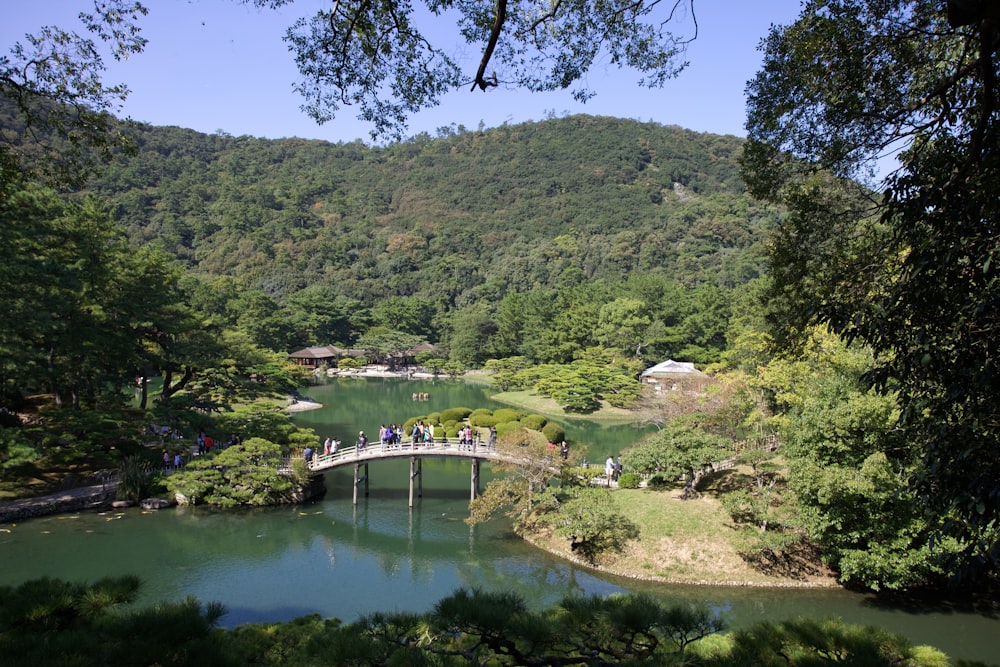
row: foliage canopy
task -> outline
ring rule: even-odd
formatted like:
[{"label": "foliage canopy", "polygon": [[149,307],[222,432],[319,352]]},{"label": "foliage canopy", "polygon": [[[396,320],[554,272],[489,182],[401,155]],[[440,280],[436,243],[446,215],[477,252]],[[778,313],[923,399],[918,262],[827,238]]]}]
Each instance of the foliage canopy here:
[{"label": "foliage canopy", "polygon": [[[796,23],[774,28],[764,44],[764,67],[749,86],[748,142],[743,169],[752,194],[786,205],[791,212],[778,233],[773,255],[776,296],[783,325],[825,322],[846,339],[863,341],[875,351],[877,364],[870,378],[879,389],[898,394],[902,434],[922,463],[911,469],[912,490],[933,521],[933,530],[962,543],[961,565],[973,577],[993,570],[1000,555],[1000,460],[998,456],[1000,327],[997,320],[1000,280],[995,260],[1000,176],[1000,94],[997,53],[1000,31],[995,3],[916,0],[815,0],[806,3]],[[867,192],[844,178],[871,175],[877,159],[886,152],[898,151],[898,168]]]}]

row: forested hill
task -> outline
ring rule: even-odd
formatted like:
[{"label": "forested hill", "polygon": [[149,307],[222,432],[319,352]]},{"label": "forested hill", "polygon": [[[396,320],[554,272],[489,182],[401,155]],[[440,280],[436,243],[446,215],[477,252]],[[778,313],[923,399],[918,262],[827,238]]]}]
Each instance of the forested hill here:
[{"label": "forested hill", "polygon": [[479,131],[444,131],[384,147],[294,139],[273,140],[200,133],[172,127],[142,127],[138,134],[139,155],[115,163],[91,186],[110,202],[133,243],[159,242],[201,276],[233,275],[245,288],[259,289],[279,301],[308,285],[320,284],[369,305],[388,295],[422,296],[449,310],[539,287],[566,287],[589,281],[616,282],[637,271],[659,273],[681,285],[736,286],[762,271],[760,240],[768,215],[745,195],[738,174],[739,137],[695,133],[674,127],[604,117],[574,116]]}]

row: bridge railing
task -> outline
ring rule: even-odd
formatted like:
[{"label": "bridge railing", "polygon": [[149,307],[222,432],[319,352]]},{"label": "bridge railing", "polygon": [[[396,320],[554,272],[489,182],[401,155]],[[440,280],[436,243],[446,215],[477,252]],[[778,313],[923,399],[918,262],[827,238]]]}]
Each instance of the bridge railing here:
[{"label": "bridge railing", "polygon": [[380,442],[369,443],[361,449],[354,445],[340,446],[336,452],[328,454],[314,454],[308,465],[311,470],[321,470],[353,462],[407,456],[421,456],[446,455],[467,457],[496,458],[498,454],[495,446],[491,446],[486,442],[475,442],[471,444],[460,444],[456,441],[446,441],[423,442],[415,444],[403,441],[391,444]]}]

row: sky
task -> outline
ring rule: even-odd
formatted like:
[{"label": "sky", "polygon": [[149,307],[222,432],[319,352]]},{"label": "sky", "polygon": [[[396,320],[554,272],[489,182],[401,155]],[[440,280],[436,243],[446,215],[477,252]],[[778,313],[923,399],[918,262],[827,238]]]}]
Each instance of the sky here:
[{"label": "sky", "polygon": [[[235,0],[141,0],[150,11],[142,21],[143,33],[149,42],[144,52],[121,63],[109,60],[106,82],[126,84],[132,92],[116,115],[157,125],[171,125],[203,131],[272,138],[295,137],[341,142],[360,140],[371,144],[370,126],[356,119],[353,107],[342,108],[336,118],[320,126],[299,109],[303,100],[291,89],[298,76],[293,57],[282,40],[285,30],[298,18],[308,16],[334,0],[300,0],[278,10],[258,9]],[[800,7],[799,0],[694,0],[699,36],[688,48],[689,68],[657,90],[638,86],[639,73],[598,64],[587,76],[586,84],[597,95],[586,103],[575,102],[569,92],[531,93],[521,90],[492,89],[484,93],[466,88],[449,93],[439,105],[411,117],[407,137],[424,132],[435,135],[439,127],[492,127],[578,113],[619,117],[684,127],[695,131],[745,136],[745,84],[754,76],[762,59],[757,47],[771,25],[794,21]],[[91,8],[89,0],[6,0],[0,31],[0,46],[5,54],[16,40],[46,24],[82,31],[75,14]],[[458,33],[438,18],[445,44],[469,52],[468,70],[471,81],[480,53],[460,43]]]}]

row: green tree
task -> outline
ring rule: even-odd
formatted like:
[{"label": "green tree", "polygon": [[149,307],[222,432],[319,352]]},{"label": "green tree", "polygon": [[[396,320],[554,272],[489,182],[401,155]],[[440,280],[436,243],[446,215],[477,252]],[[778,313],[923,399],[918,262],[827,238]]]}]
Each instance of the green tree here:
[{"label": "green tree", "polygon": [[445,341],[450,351],[450,360],[468,367],[477,367],[492,356],[487,344],[490,338],[497,330],[496,324],[483,306],[478,305],[453,313],[449,318],[446,337]]},{"label": "green tree", "polygon": [[368,358],[371,363],[385,364],[394,367],[411,356],[411,352],[414,347],[423,341],[417,336],[399,331],[387,330],[380,327],[373,327],[358,339],[357,345],[366,351]]},{"label": "green tree", "polygon": [[955,549],[953,540],[931,541],[931,530],[906,479],[920,462],[898,433],[898,410],[895,397],[881,395],[864,385],[863,374],[875,363],[870,351],[858,346],[847,346],[832,334],[814,331],[797,359],[776,358],[760,370],[756,381],[768,389],[779,413],[770,420],[777,429],[789,467],[789,488],[796,494],[797,522],[821,549],[826,560],[839,570],[841,580],[872,588],[904,588],[934,581],[940,571],[938,561]]},{"label": "green tree", "polygon": [[141,4],[132,0],[103,0],[94,2],[93,11],[77,14],[86,35],[49,26],[12,45],[8,54],[0,56],[0,96],[16,103],[16,121],[3,127],[3,139],[0,143],[0,191],[15,180],[38,178],[51,186],[81,185],[98,162],[108,160],[116,149],[133,145],[120,124],[109,112],[117,109],[129,92],[125,85],[107,85],[101,81],[107,55],[120,61],[141,52],[147,44],[138,27],[138,20],[148,12]]},{"label": "green tree", "polygon": [[332,288],[321,285],[312,285],[290,295],[280,310],[290,328],[289,337],[282,347],[271,348],[276,350],[289,351],[313,345],[323,345],[334,344],[349,346],[354,342],[356,329],[367,320],[367,312],[357,300],[341,298]]},{"label": "green tree", "polygon": [[565,492],[566,497],[562,499],[556,511],[547,515],[546,522],[555,527],[556,534],[570,539],[571,550],[580,554],[589,562],[594,563],[600,556],[609,552],[623,552],[629,540],[638,539],[639,529],[634,523],[618,511],[612,492],[606,488],[582,487],[570,487]]},{"label": "green tree", "polygon": [[372,319],[375,324],[389,329],[399,331],[419,337],[424,340],[434,342],[436,333],[433,322],[437,314],[436,305],[430,299],[419,297],[392,296],[378,302],[372,309]]},{"label": "green tree", "polygon": [[8,239],[0,253],[1,272],[6,288],[0,298],[0,305],[8,315],[0,326],[0,347],[3,359],[0,390],[9,397],[28,391],[53,393],[58,404],[77,408],[102,402],[121,403],[120,386],[139,375],[148,375],[164,337],[181,330],[191,323],[178,288],[179,270],[167,256],[152,250],[130,251],[106,209],[91,197],[79,204],[62,202],[54,193],[28,188],[10,191],[7,197],[0,199],[0,220],[4,221]]},{"label": "green tree", "polygon": [[645,439],[636,447],[626,450],[622,455],[622,466],[628,470],[644,474],[661,474],[685,479],[683,499],[697,498],[700,494],[696,488],[712,465],[730,456],[732,452],[732,440],[706,432],[688,419],[671,421],[663,429]]},{"label": "green tree", "polygon": [[704,664],[710,666],[749,665],[802,667],[834,661],[846,665],[885,665],[890,664],[943,665],[948,663],[947,657],[935,650],[925,647],[916,648],[903,638],[876,627],[848,624],[836,619],[801,619],[776,623],[762,622],[748,628],[734,631],[730,636],[731,648],[705,660]]},{"label": "green tree", "polygon": [[512,519],[516,532],[531,530],[540,519],[536,512],[540,506],[551,503],[553,498],[550,482],[560,477],[562,469],[568,467],[569,462],[553,454],[543,437],[520,428],[514,432],[500,435],[497,442],[497,450],[502,457],[493,464],[502,474],[491,480],[481,495],[472,501],[470,508],[471,512],[469,523],[481,523],[500,513]]},{"label": "green tree", "polygon": [[291,351],[289,343],[294,340],[292,324],[288,319],[286,312],[282,312],[280,305],[273,299],[259,290],[250,290],[240,294],[235,303],[230,303],[230,308],[237,312],[237,326],[249,336],[254,342],[263,347],[274,350]]},{"label": "green tree", "polygon": [[[774,258],[777,293],[791,297],[790,314],[800,322],[827,323],[848,340],[859,339],[873,347],[879,363],[872,375],[877,387],[897,394],[901,408],[898,426],[922,462],[909,476],[916,499],[927,511],[936,532],[961,541],[962,553],[949,570],[977,577],[996,567],[1000,529],[1000,468],[997,400],[1000,385],[997,308],[1000,278],[994,259],[1000,183],[1000,92],[995,44],[999,34],[995,7],[990,3],[836,0],[807,2],[797,22],[773,29],[766,41],[763,69],[749,86],[748,144],[744,170],[752,194],[790,207],[789,221],[779,232]],[[880,155],[898,150],[898,168],[876,184],[875,194],[845,184],[845,177],[871,177]],[[819,249],[828,258],[809,279],[810,253],[784,251],[793,246]]]},{"label": "green tree", "polygon": [[206,504],[229,507],[242,505],[259,506],[290,502],[295,483],[291,475],[281,473],[283,449],[278,445],[262,438],[252,437],[238,445],[227,447],[216,455],[195,458],[183,469],[165,478],[165,484],[171,493],[180,494],[191,504]]},{"label": "green tree", "polygon": [[[599,56],[644,74],[639,84],[657,88],[684,69],[683,52],[688,39],[669,32],[668,23],[677,24],[686,9],[693,24],[693,2],[642,3],[621,7],[593,2],[538,8],[531,4],[503,2],[488,8],[465,0],[447,6],[455,13],[461,37],[483,53],[475,73],[464,72],[451,55],[451,45],[438,45],[421,26],[425,24],[412,5],[395,3],[373,5],[362,2],[340,3],[292,26],[286,37],[302,78],[295,86],[305,99],[304,111],[321,123],[332,119],[344,106],[359,106],[359,117],[373,124],[372,135],[400,138],[409,115],[423,108],[439,104],[444,94],[463,85],[484,91],[503,84],[533,91],[561,90],[578,84]],[[573,90],[575,98],[586,101],[593,93],[584,87]],[[436,16],[444,7],[428,1],[427,9]],[[257,6],[278,6],[276,0],[253,0]]]},{"label": "green tree", "polygon": [[4,663],[13,667],[36,665],[154,664],[173,665],[190,664],[192,655],[205,664],[236,665],[219,640],[215,626],[226,610],[216,602],[202,605],[192,598],[178,602],[162,603],[143,609],[130,608],[139,598],[141,582],[134,576],[122,576],[89,583],[73,583],[49,578],[29,581],[14,587],[0,587],[0,649],[4,656]]},{"label": "green tree", "polygon": [[626,353],[630,353],[639,358],[642,347],[646,344],[645,335],[652,322],[647,304],[641,300],[622,297],[603,305],[598,311],[594,334],[595,338],[606,348],[619,349]]}]

